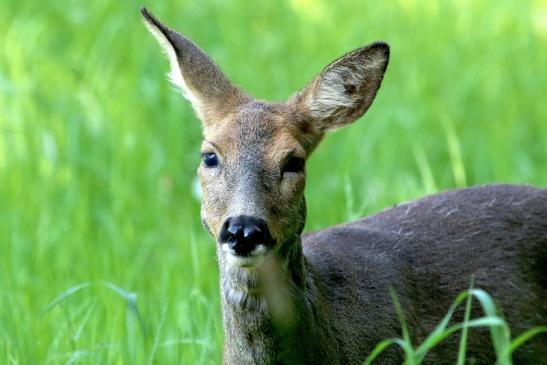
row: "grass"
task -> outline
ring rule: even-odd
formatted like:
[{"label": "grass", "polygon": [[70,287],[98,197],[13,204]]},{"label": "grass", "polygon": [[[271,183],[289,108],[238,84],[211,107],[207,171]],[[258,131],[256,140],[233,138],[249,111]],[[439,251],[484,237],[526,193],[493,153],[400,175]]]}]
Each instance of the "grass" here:
[{"label": "grass", "polygon": [[[157,45],[141,24],[137,2],[100,0],[91,2],[20,0],[0,3],[0,364],[26,364],[219,363],[222,333],[214,244],[199,225],[199,202],[191,192],[199,159],[200,127],[188,105],[165,81],[167,65]],[[329,136],[311,159],[308,170],[308,230],[314,230],[371,213],[395,203],[449,188],[495,182],[527,183],[547,186],[547,111],[543,101],[547,87],[547,5],[542,1],[402,1],[381,3],[346,1],[333,5],[321,0],[296,0],[275,2],[217,1],[206,2],[170,1],[147,4],[160,18],[194,39],[215,58],[230,77],[258,97],[281,100],[301,87],[334,58],[347,51],[380,38],[391,43],[393,56],[382,88],[368,115],[353,126]]]},{"label": "grass", "polygon": [[[526,331],[515,338],[511,339],[510,329],[505,321],[501,312],[496,306],[493,298],[485,290],[471,288],[466,291],[462,292],[454,301],[447,313],[437,326],[420,345],[414,346],[409,334],[402,309],[395,292],[391,292],[392,297],[395,307],[400,319],[403,338],[384,339],[372,351],[363,365],[373,364],[375,359],[385,350],[392,345],[399,345],[406,355],[404,365],[420,365],[432,349],[457,332],[461,332],[459,349],[456,364],[463,365],[468,360],[473,364],[473,359],[466,359],[467,341],[469,329],[484,327],[490,329],[492,344],[496,357],[496,365],[512,365],[512,353],[527,341],[538,335],[547,334],[547,326],[537,326]],[[479,302],[484,313],[483,317],[470,319],[472,298],[474,298]],[[465,301],[464,321],[460,323],[449,325],[456,310]]]}]

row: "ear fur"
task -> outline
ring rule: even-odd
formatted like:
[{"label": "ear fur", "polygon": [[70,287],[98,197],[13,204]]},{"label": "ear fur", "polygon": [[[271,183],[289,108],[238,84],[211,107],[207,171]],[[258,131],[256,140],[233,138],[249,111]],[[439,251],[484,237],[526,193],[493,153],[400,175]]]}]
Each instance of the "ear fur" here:
[{"label": "ear fur", "polygon": [[362,116],[371,105],[381,84],[389,59],[389,46],[383,42],[377,42],[348,53],[330,64],[313,80],[301,91],[289,100],[289,104],[293,104],[296,112],[303,114],[318,131],[324,131],[334,129],[350,123]]},{"label": "ear fur", "polygon": [[146,8],[142,6],[141,10],[145,25],[158,41],[168,57],[171,69],[169,75],[171,81],[191,103],[198,116],[205,123],[247,99],[246,94],[232,84],[213,61],[192,41],[166,26],[154,17]]}]

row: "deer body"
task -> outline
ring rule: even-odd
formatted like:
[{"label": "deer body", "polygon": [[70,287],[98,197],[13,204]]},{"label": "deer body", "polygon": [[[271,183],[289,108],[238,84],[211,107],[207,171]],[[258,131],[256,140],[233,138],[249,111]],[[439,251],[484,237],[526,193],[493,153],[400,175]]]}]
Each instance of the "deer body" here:
[{"label": "deer body", "polygon": [[[342,341],[340,354],[348,354],[341,359],[341,363],[360,363],[377,343],[386,338],[400,337],[401,329],[389,293],[389,285],[394,287],[401,301],[413,338],[422,340],[433,330],[459,292],[468,287],[471,275],[475,277],[475,286],[489,291],[500,303],[515,335],[535,325],[545,323],[547,316],[547,213],[547,191],[523,186],[493,185],[438,194],[390,209],[365,219],[308,235],[304,241],[304,250],[310,265],[317,269],[320,280],[325,283],[325,295],[333,304],[333,322]],[[468,348],[479,364],[493,364],[495,360],[488,331],[471,333]],[[426,363],[437,364],[455,364],[458,337],[427,356]],[[539,359],[547,359],[547,341],[543,339],[536,346],[516,354],[515,364],[537,364]],[[383,358],[384,363],[401,363],[400,354],[391,353],[392,358]]]},{"label": "deer body", "polygon": [[[143,8],[145,23],[163,47],[171,63],[171,79],[193,106],[203,125],[202,163],[198,169],[203,193],[201,213],[203,225],[216,240],[220,277],[222,310],[225,335],[224,360],[225,364],[360,364],[380,340],[400,336],[401,328],[389,293],[393,287],[401,302],[413,338],[421,340],[435,327],[459,292],[467,288],[473,276],[477,287],[486,289],[498,299],[516,333],[535,325],[547,322],[547,190],[524,186],[496,185],[446,192],[395,207],[359,221],[302,236],[306,213],[304,196],[306,160],[327,132],[355,121],[369,108],[381,83],[389,59],[389,47],[384,43],[375,43],[348,53],[329,65],[302,90],[282,104],[256,100],[231,83],[212,60],[194,43],[161,23]],[[478,331],[470,336],[470,352],[479,364],[494,362],[488,332]],[[547,358],[547,341],[540,338],[518,352],[519,365]],[[457,338],[450,338],[425,359],[435,364],[453,363],[457,353]],[[379,358],[377,363],[396,364],[402,361],[402,353],[393,347]]]},{"label": "deer body", "polygon": [[[292,300],[297,311],[294,315],[296,324],[288,334],[276,326],[266,308],[259,309],[226,300],[229,290],[224,284],[226,273],[222,273],[222,292],[226,338],[225,363],[291,363],[360,364],[380,340],[400,336],[401,328],[389,294],[390,286],[395,288],[401,301],[414,338],[424,339],[438,323],[458,293],[468,287],[470,277],[474,275],[476,287],[484,288],[499,299],[515,334],[546,321],[547,315],[547,191],[524,186],[493,185],[442,193],[389,209],[367,218],[303,236],[303,261],[301,256],[288,266],[300,270],[290,284],[296,287]],[[469,339],[470,352],[479,364],[495,363],[489,332],[473,332]],[[544,339],[534,346],[516,353],[515,364],[535,364],[540,359],[547,359],[547,345]],[[455,363],[458,339],[454,338],[425,358],[431,364]],[[402,362],[402,353],[392,351],[378,359],[378,363],[397,364]],[[279,357],[282,348],[286,349],[287,358]],[[266,339],[255,337],[258,333],[265,335]],[[301,281],[301,271],[306,277]]]}]

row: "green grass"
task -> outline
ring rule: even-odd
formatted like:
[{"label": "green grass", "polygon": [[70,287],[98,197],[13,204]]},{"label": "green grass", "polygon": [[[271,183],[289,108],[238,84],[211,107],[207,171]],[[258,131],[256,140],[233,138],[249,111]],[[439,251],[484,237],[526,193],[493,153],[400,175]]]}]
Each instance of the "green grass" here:
[{"label": "green grass", "polygon": [[[547,326],[539,326],[529,329],[512,340],[510,329],[505,321],[501,312],[496,306],[493,298],[486,291],[472,288],[460,293],[438,325],[420,345],[414,347],[413,340],[410,338],[403,312],[395,292],[391,292],[394,305],[400,319],[403,338],[396,338],[386,339],[378,343],[366,360],[363,365],[373,364],[375,359],[390,346],[397,345],[404,351],[405,357],[404,365],[420,365],[432,349],[443,342],[447,338],[461,331],[460,344],[456,364],[461,365],[466,363],[466,354],[469,329],[482,327],[489,328],[494,352],[496,356],[496,365],[512,365],[512,353],[529,340],[538,335],[547,335]],[[465,309],[463,322],[449,325],[455,312],[465,299]],[[473,297],[480,303],[484,316],[477,318],[470,319]],[[472,364],[473,359],[469,359]]]},{"label": "green grass", "polygon": [[[165,81],[167,64],[157,45],[141,24],[138,3],[127,1],[67,1],[7,0],[0,3],[0,364],[219,363],[222,338],[218,284],[214,245],[199,225],[199,203],[191,192],[199,159],[200,127],[189,106]],[[258,97],[280,100],[301,87],[334,58],[351,49],[381,38],[392,45],[392,58],[382,89],[367,116],[353,126],[329,136],[311,159],[308,170],[308,231],[371,213],[395,203],[449,188],[493,182],[512,182],[547,186],[547,109],[544,101],[547,88],[547,5],[542,1],[414,1],[382,2],[346,1],[335,4],[317,0],[216,2],[165,1],[145,4],[162,19],[194,39],[215,58],[231,78]]]}]

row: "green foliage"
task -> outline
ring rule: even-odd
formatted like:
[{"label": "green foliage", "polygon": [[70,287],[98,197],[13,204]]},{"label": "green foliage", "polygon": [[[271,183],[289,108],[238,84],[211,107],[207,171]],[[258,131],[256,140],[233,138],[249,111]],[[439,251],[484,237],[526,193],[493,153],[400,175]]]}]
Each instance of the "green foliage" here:
[{"label": "green foliage", "polygon": [[[0,2],[0,363],[15,364],[219,363],[222,338],[215,246],[199,226],[199,202],[192,193],[195,172],[199,159],[200,127],[187,103],[164,81],[168,63],[141,23],[138,4],[131,1],[70,1],[9,0]],[[308,230],[314,230],[429,193],[454,187],[492,182],[547,184],[547,111],[543,101],[547,84],[547,7],[543,1],[411,1],[383,2],[306,0],[214,2],[166,1],[146,4],[163,20],[188,35],[210,53],[232,79],[258,97],[281,100],[305,84],[330,61],[348,50],[381,38],[392,45],[392,58],[382,89],[367,116],[354,125],[328,137],[308,164]]]},{"label": "green foliage", "polygon": [[[486,327],[490,329],[491,337],[496,356],[496,365],[512,365],[511,353],[527,341],[540,334],[547,334],[547,326],[539,326],[528,330],[511,341],[510,329],[497,309],[491,296],[483,290],[471,288],[458,296],[445,316],[439,324],[419,346],[414,347],[412,340],[409,336],[402,309],[395,293],[392,292],[393,301],[401,323],[403,338],[386,339],[380,342],[373,350],[364,363],[366,365],[373,364],[374,360],[385,350],[392,345],[397,345],[401,347],[406,355],[404,365],[418,365],[422,363],[428,352],[447,338],[457,332],[461,331],[460,345],[456,364],[465,364],[468,328]],[[456,309],[466,300],[464,322],[448,326]],[[471,301],[473,297],[478,300],[484,313],[483,317],[470,320],[471,306]]]}]

